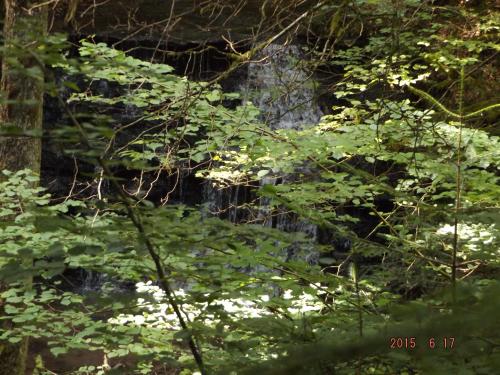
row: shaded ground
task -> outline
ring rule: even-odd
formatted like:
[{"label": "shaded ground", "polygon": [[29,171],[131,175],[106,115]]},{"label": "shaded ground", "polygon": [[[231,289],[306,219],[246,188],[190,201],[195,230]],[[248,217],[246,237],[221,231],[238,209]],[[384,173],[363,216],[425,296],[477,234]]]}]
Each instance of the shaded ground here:
[{"label": "shaded ground", "polygon": [[[104,359],[103,352],[99,351],[79,350],[71,350],[68,354],[55,357],[48,348],[45,341],[31,339],[28,358],[26,375],[32,375],[35,367],[35,361],[37,356],[41,356],[45,367],[47,369],[58,375],[67,374],[71,373],[81,367],[86,366],[102,366]],[[116,359],[109,359],[108,364],[112,370],[108,374],[126,375],[133,374],[132,370],[136,361],[131,357],[123,357]],[[174,375],[179,373],[179,370],[168,368],[159,364],[150,375]]]}]

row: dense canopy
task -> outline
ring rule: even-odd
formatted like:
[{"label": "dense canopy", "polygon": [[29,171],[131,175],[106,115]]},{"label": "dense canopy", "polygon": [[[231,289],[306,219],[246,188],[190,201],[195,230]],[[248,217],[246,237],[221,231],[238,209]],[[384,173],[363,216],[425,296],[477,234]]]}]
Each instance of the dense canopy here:
[{"label": "dense canopy", "polygon": [[494,374],[499,367],[500,226],[499,53],[500,12],[495,1],[411,0],[116,1],[54,0],[5,0],[2,14],[0,130],[0,375],[61,374]]}]

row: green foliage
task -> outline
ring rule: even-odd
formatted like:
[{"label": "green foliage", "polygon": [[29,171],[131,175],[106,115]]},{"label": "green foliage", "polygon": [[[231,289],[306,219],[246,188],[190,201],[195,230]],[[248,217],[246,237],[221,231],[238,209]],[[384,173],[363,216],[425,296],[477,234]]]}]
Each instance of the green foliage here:
[{"label": "green foliage", "polygon": [[[0,340],[15,343],[28,336],[46,341],[55,356],[71,355],[73,349],[104,352],[109,360],[127,361],[127,373],[151,374],[161,365],[187,373],[292,373],[387,374],[494,373],[499,364],[497,336],[499,233],[499,139],[489,129],[489,118],[497,113],[498,103],[464,108],[465,99],[474,99],[474,74],[490,61],[483,57],[499,49],[492,35],[499,26],[492,14],[408,1],[358,1],[320,8],[330,20],[325,34],[340,46],[331,57],[322,48],[310,52],[318,65],[342,71],[343,78],[335,84],[335,107],[318,123],[302,129],[269,129],[252,103],[240,103],[238,94],[224,92],[218,83],[194,81],[176,74],[171,66],[137,59],[102,43],[80,42],[78,58],[68,58],[62,36],[49,36],[45,47],[36,52],[45,64],[77,77],[64,85],[72,91],[66,101],[52,82],[46,90],[60,99],[70,124],[45,133],[63,146],[65,152],[99,169],[111,188],[87,199],[59,201],[32,183],[38,179],[28,171],[5,172],[0,184],[0,279],[7,287],[1,292],[2,320],[13,324],[0,332]],[[130,194],[114,172],[122,170],[172,176],[190,172],[218,187],[251,186],[265,206],[247,202],[256,220],[236,223],[209,216],[204,208],[150,202],[142,185]],[[352,248],[341,261],[328,245],[311,244],[306,235],[258,225],[260,209],[278,217],[285,214],[352,241]],[[81,269],[105,275],[108,281],[99,292],[80,295],[65,283],[65,271]],[[320,266],[287,256],[290,246],[320,253]],[[350,21],[370,30],[365,42],[350,47]],[[447,30],[448,21],[458,12],[478,32]],[[427,346],[432,336],[441,343],[444,337],[454,337],[456,349],[431,351]],[[416,337],[419,347],[391,350],[391,337]],[[105,373],[108,363],[83,367],[74,373]],[[135,283],[135,293],[116,288],[121,282]],[[116,109],[132,112],[129,119],[115,115]],[[98,85],[101,81],[114,89],[103,94]],[[203,366],[195,359],[197,351],[203,359]],[[34,277],[33,287],[22,281]]]}]

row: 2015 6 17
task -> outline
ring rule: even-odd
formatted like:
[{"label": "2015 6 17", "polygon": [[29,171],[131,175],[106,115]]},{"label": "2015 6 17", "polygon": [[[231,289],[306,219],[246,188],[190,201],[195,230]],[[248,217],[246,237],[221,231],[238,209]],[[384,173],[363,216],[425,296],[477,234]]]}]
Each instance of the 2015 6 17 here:
[{"label": "2015 6 17", "polygon": [[[390,349],[415,349],[417,345],[416,337],[390,337]],[[431,337],[427,339],[427,347],[430,349],[435,349],[439,348],[446,349],[454,349],[455,339],[454,337],[447,337],[437,338]]]}]

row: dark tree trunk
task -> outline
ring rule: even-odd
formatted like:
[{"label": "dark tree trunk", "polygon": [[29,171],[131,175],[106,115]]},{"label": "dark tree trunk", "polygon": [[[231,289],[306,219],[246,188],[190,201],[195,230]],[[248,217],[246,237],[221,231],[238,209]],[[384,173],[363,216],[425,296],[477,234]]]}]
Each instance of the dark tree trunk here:
[{"label": "dark tree trunk", "polygon": [[[37,49],[41,38],[45,35],[47,27],[47,15],[45,7],[36,7],[41,1],[5,0],[4,34],[3,32],[5,50],[2,60],[2,75],[0,85],[2,96],[2,103],[0,107],[0,132],[4,133],[10,127],[15,128],[21,132],[35,130],[41,130],[42,125],[44,82],[43,69],[36,57]],[[18,136],[0,136],[0,170],[6,170],[15,171],[27,168],[39,173],[40,169],[41,149],[41,138]],[[28,342],[27,338],[16,344],[6,343],[0,343],[0,375],[24,375]],[[4,331],[11,326],[12,322],[4,322],[1,327]],[[0,300],[0,311],[3,315],[3,301]],[[0,285],[0,291],[5,289],[5,285]]]},{"label": "dark tree trunk", "polygon": [[[47,26],[47,13],[43,7],[31,8],[42,1],[29,1],[5,0],[4,41],[6,49],[2,64],[2,76],[0,84],[3,100],[10,101],[0,106],[0,128],[6,126],[15,127],[21,130],[41,130],[42,125],[44,80],[43,70],[36,58],[36,49],[39,44],[39,38],[45,34]],[[40,169],[41,147],[41,142],[39,138],[19,137],[0,137],[0,170],[5,169],[13,171],[28,168],[38,173]]]}]

